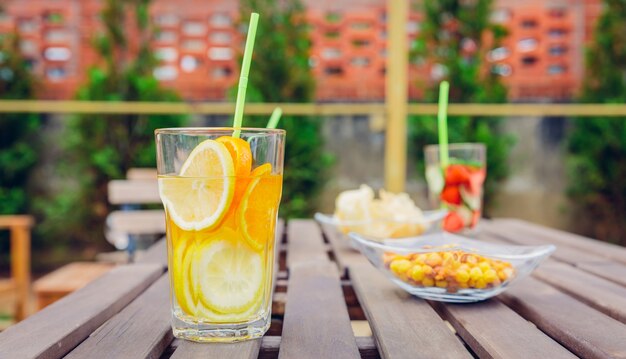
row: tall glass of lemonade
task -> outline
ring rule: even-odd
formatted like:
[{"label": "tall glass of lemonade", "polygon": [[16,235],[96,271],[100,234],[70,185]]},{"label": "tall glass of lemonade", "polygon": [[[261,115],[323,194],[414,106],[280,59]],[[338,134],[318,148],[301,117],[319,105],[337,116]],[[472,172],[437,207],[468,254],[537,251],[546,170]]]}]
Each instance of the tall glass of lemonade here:
[{"label": "tall glass of lemonade", "polygon": [[201,342],[230,342],[261,337],[269,327],[275,263],[275,233],[279,203],[281,198],[285,134],[285,130],[216,128],[177,128],[156,130],[157,162],[159,191],[165,209],[173,332],[176,337]]}]

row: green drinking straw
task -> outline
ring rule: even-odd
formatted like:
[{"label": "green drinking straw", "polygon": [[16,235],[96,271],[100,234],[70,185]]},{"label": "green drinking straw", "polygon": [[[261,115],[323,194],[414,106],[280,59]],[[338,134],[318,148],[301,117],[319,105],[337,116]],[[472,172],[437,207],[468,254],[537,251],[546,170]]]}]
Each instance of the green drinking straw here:
[{"label": "green drinking straw", "polygon": [[280,107],[276,107],[273,112],[267,125],[266,128],[271,129],[275,129],[277,126],[280,119],[282,115],[282,110]]},{"label": "green drinking straw", "polygon": [[440,84],[439,98],[438,109],[438,127],[439,141],[440,161],[442,168],[446,168],[449,164],[448,141],[447,116],[448,97],[449,89],[449,83],[446,81],[442,81]]},{"label": "green drinking straw", "polygon": [[258,22],[259,17],[259,13],[252,13],[250,20],[242,63],[242,65],[238,87],[233,125],[236,129],[233,134],[233,137],[239,137],[241,131],[245,100],[249,72]]}]

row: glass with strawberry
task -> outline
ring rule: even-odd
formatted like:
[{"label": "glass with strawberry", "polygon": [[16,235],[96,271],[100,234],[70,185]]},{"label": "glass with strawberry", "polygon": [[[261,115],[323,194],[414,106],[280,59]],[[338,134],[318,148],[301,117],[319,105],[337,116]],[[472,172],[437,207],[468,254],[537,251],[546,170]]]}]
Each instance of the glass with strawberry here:
[{"label": "glass with strawberry", "polygon": [[438,145],[425,146],[426,176],[429,192],[429,197],[433,205],[448,209],[449,213],[443,223],[444,230],[451,232],[457,232],[467,228],[474,228],[480,219],[482,211],[483,186],[486,176],[486,149],[484,144],[476,143],[449,144],[449,159],[447,164],[442,164]]}]

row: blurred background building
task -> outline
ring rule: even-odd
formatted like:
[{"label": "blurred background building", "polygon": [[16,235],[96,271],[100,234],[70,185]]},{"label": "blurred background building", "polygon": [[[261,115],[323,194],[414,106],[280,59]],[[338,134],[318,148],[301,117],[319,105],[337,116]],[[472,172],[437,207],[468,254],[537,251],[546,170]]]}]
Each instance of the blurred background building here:
[{"label": "blurred background building", "polygon": [[[511,101],[567,101],[576,95],[582,84],[584,63],[584,46],[591,38],[594,23],[601,11],[601,0],[496,0],[491,20],[507,28],[509,35],[500,48],[483,49],[491,70],[503,76]],[[154,74],[162,83],[174,89],[187,100],[224,101],[228,90],[237,80],[239,55],[243,39],[237,25],[238,2],[226,0],[155,0],[150,9],[152,22],[159,30],[153,39],[146,39],[153,44],[160,62]],[[317,82],[316,97],[317,101],[374,101],[383,100],[386,47],[386,25],[385,0],[306,0],[312,42],[310,64]],[[103,0],[7,0],[4,14],[0,14],[0,36],[16,29],[21,37],[21,49],[33,71],[44,80],[37,96],[43,99],[71,99],[85,79],[87,69],[95,64],[97,58],[92,45],[95,36],[102,28],[100,13],[103,6]],[[413,61],[410,65],[410,84],[416,84],[437,78],[440,68],[436,64]],[[422,15],[418,11],[411,11],[406,32],[411,43],[420,34]],[[419,85],[409,87],[410,99],[419,100],[422,95]],[[466,45],[468,51],[477,51],[470,40]],[[133,41],[145,41],[136,37]]]}]

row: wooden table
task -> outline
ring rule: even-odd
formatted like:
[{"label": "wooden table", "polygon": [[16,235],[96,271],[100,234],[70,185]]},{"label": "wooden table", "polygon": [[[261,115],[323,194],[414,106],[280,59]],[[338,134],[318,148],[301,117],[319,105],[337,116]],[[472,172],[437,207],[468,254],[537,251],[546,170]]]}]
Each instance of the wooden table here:
[{"label": "wooden table", "polygon": [[[474,304],[446,304],[426,301],[410,296],[387,280],[342,240],[328,233],[325,237],[316,223],[310,220],[292,220],[280,238],[280,262],[273,307],[272,325],[267,335],[259,340],[233,344],[198,344],[174,339],[171,335],[165,249],[163,241],[153,247],[140,263],[117,267],[97,280],[0,334],[0,358],[241,358],[473,358],[626,358],[626,249],[516,220],[483,221],[478,239],[495,242],[532,244],[553,243],[559,248],[530,278],[525,279],[497,298]],[[373,336],[355,336],[350,322],[367,321]]]}]

